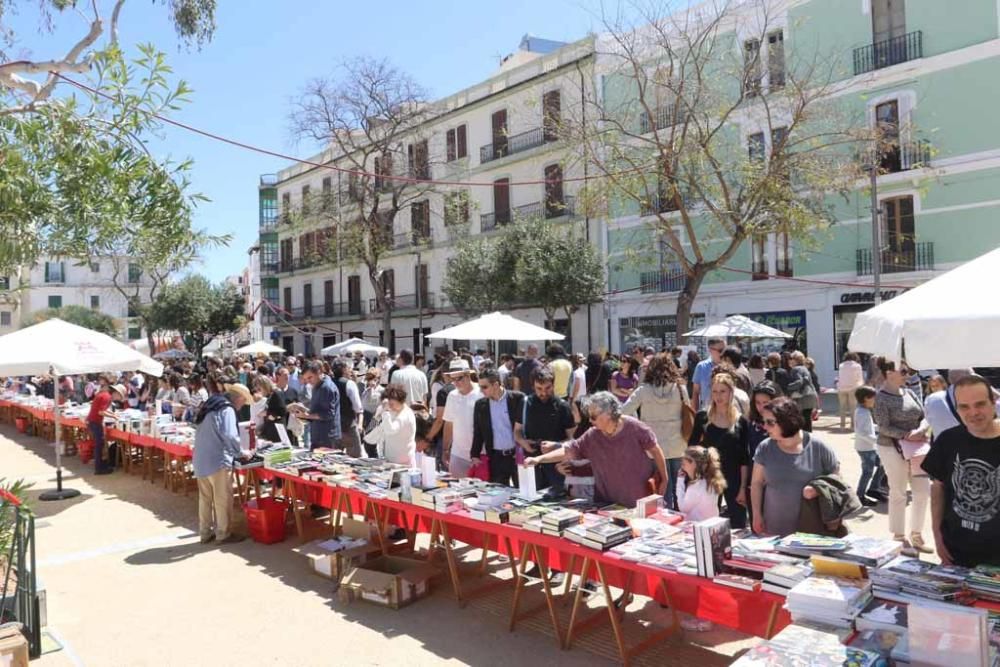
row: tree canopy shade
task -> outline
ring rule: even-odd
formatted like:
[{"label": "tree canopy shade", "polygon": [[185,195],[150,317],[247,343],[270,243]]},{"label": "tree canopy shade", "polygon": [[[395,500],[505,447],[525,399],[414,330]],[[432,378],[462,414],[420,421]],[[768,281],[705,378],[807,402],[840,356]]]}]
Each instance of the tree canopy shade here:
[{"label": "tree canopy shade", "polygon": [[121,338],[121,327],[117,326],[114,318],[97,310],[75,305],[68,305],[57,308],[49,308],[33,312],[21,322],[21,328],[25,328],[53,318],[57,318],[67,322],[99,332],[117,339]]},{"label": "tree canopy shade", "polygon": [[185,339],[191,352],[199,358],[205,346],[218,336],[236,331],[244,324],[246,315],[243,297],[235,287],[225,283],[213,284],[201,275],[190,275],[175,283],[165,286],[149,309],[149,319],[155,331],[178,331]]}]

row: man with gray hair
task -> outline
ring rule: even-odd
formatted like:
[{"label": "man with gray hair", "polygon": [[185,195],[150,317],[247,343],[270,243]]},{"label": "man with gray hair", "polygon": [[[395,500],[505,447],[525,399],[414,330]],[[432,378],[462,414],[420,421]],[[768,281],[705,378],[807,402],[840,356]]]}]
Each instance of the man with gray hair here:
[{"label": "man with gray hair", "polygon": [[554,463],[567,459],[589,459],[595,476],[595,501],[602,503],[614,503],[633,508],[637,500],[649,494],[648,482],[655,472],[659,474],[657,493],[664,495],[667,485],[667,477],[665,461],[653,431],[639,420],[621,414],[621,403],[611,392],[598,392],[590,397],[588,411],[592,427],[578,438],[562,444],[549,441],[542,443],[542,450],[548,453],[525,459],[525,465]]}]

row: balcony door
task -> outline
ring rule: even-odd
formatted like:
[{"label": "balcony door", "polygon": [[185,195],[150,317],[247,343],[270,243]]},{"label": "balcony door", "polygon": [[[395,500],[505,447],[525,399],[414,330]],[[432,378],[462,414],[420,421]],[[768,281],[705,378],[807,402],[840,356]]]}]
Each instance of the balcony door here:
[{"label": "balcony door", "polygon": [[502,157],[508,154],[508,140],[507,113],[507,109],[502,109],[493,113],[491,119],[492,135],[493,155],[494,159]]},{"label": "balcony door", "polygon": [[493,181],[493,193],[495,222],[497,225],[509,223],[511,219],[509,178],[504,178]]},{"label": "balcony door", "polygon": [[898,37],[902,37],[906,33],[905,18],[905,0],[871,0],[873,31],[873,42],[878,43]]},{"label": "balcony door", "polygon": [[897,256],[904,261],[908,258],[912,258],[915,248],[914,202],[912,197],[908,196],[884,200],[884,233],[883,243],[888,252]]},{"label": "balcony door", "polygon": [[877,105],[875,109],[875,118],[880,137],[880,167],[883,172],[894,173],[901,171],[900,124],[900,117],[898,100],[892,100]]}]

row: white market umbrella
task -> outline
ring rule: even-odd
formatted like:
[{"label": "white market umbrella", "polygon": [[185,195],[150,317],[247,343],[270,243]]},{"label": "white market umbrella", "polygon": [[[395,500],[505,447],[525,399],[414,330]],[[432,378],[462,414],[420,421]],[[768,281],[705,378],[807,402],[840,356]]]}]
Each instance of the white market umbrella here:
[{"label": "white market umbrella", "polygon": [[710,338],[714,337],[727,338],[793,338],[788,333],[762,324],[742,315],[733,315],[719,322],[702,327],[689,332],[683,335],[690,337]]},{"label": "white market umbrella", "polygon": [[1000,299],[996,298],[994,287],[1000,265],[1000,248],[997,248],[894,298],[857,315],[848,344],[848,349],[898,360],[904,357],[911,368],[960,368],[1000,366],[1000,348],[995,341],[1000,328]]},{"label": "white market umbrella", "polygon": [[263,354],[285,354],[285,349],[281,347],[262,341],[258,341],[236,349],[234,352],[237,354],[248,354],[252,355]]},{"label": "white market umbrella", "polygon": [[62,478],[58,395],[59,376],[118,371],[138,371],[156,376],[162,375],[164,365],[104,334],[54,318],[0,337],[0,376],[18,376],[50,374],[54,377],[56,387],[54,412],[57,466],[57,489],[40,494],[43,501],[70,498],[79,495],[79,490],[62,488]]},{"label": "white market umbrella", "polygon": [[565,340],[563,335],[499,312],[486,314],[458,325],[430,334],[426,338],[434,339],[467,340],[504,340],[525,341],[548,340]]},{"label": "white market umbrella", "polygon": [[351,355],[360,351],[363,355],[370,356],[377,355],[383,353],[388,353],[388,349],[384,347],[371,344],[359,338],[350,338],[333,345],[325,347],[320,351],[323,356]]}]

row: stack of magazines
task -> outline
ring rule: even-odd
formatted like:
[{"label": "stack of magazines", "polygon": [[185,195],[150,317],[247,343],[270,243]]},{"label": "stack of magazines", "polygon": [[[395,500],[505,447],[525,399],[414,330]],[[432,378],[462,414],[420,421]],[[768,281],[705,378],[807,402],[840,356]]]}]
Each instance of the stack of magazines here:
[{"label": "stack of magazines", "polygon": [[629,527],[619,525],[606,518],[593,515],[584,515],[584,522],[564,528],[563,535],[564,537],[583,546],[604,551],[624,543],[631,539],[633,533]]},{"label": "stack of magazines", "polygon": [[996,602],[1000,602],[1000,567],[988,565],[979,565],[972,570],[967,576],[966,581],[969,589],[979,598]]},{"label": "stack of magazines", "polygon": [[868,580],[836,578],[832,577],[813,576],[805,579],[789,591],[786,606],[794,621],[802,620],[819,622],[840,628],[852,628],[854,620],[868,604],[872,596],[872,586]]},{"label": "stack of magazines", "polygon": [[900,602],[933,601],[960,604],[971,604],[973,597],[966,588],[963,580],[951,572],[934,564],[903,556],[898,556],[884,566],[871,571],[871,578],[876,596],[883,599]]},{"label": "stack of magazines", "polygon": [[868,651],[842,645],[839,635],[793,624],[786,627],[770,640],[750,650],[734,663],[732,667],[776,667],[780,666],[839,667],[846,664],[855,667],[878,667],[881,659],[879,655]]}]

